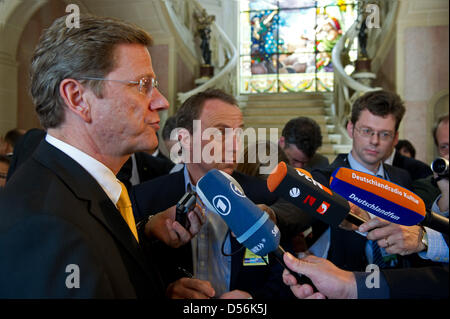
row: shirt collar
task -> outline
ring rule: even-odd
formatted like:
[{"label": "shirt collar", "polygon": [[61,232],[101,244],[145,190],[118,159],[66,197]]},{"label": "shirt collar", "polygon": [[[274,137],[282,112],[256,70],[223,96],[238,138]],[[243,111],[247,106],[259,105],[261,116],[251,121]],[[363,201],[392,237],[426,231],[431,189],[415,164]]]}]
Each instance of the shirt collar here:
[{"label": "shirt collar", "polygon": [[385,179],[385,176],[384,167],[381,162],[378,169],[378,170],[375,174],[371,171],[369,170],[361,164],[352,156],[352,152],[349,152],[348,157],[349,164],[352,169],[366,173],[371,175],[375,175],[381,177],[381,178]]},{"label": "shirt collar", "polygon": [[189,173],[187,167],[187,165],[184,165],[183,174],[184,174],[185,188],[186,193],[188,191],[188,187],[189,185],[192,191],[196,191],[196,187],[192,184]]},{"label": "shirt collar", "polygon": [[83,167],[99,184],[114,204],[116,204],[120,196],[121,190],[121,186],[113,172],[107,167],[99,161],[90,156],[78,149],[54,137],[47,133],[45,139],[47,142],[63,152]]},{"label": "shirt collar", "polygon": [[391,154],[384,162],[385,163],[391,165],[393,165],[393,162],[396,151],[396,149],[394,148]]}]

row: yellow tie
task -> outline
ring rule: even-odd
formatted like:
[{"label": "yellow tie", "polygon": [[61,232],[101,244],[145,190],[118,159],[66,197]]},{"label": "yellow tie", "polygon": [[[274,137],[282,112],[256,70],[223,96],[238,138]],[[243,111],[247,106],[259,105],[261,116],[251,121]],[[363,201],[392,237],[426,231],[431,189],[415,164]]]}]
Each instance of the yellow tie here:
[{"label": "yellow tie", "polygon": [[121,186],[122,190],[119,199],[117,203],[117,206],[122,216],[128,225],[131,231],[139,243],[136,226],[131,203],[127,190],[125,186],[122,182],[118,181]]}]

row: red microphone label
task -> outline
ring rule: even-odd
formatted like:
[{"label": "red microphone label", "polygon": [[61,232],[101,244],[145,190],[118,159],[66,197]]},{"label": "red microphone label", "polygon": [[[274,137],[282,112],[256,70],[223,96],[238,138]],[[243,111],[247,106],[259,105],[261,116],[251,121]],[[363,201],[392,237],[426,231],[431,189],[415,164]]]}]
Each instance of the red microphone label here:
[{"label": "red microphone label", "polygon": [[330,204],[324,201],[322,203],[316,211],[320,214],[323,215],[327,211],[330,206]]}]

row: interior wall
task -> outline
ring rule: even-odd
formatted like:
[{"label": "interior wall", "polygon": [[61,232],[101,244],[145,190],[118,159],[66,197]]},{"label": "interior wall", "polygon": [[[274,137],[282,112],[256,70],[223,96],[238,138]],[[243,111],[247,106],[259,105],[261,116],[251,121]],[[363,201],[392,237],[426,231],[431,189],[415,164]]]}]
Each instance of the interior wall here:
[{"label": "interior wall", "polygon": [[35,47],[43,30],[51,25],[55,19],[66,14],[65,10],[66,4],[60,0],[50,0],[35,13],[28,22],[24,29],[20,38],[16,57],[18,64],[18,72],[17,99],[18,103],[17,112],[17,127],[28,130],[29,128],[41,127],[37,116],[34,110],[34,106],[29,91],[30,83],[29,74],[31,58]]},{"label": "interior wall", "polygon": [[412,142],[417,152],[416,158],[430,164],[434,157],[434,144],[431,132],[435,120],[434,108],[429,105],[437,93],[449,88],[449,76],[448,72],[449,64],[449,9],[449,2],[445,0],[431,0],[427,1],[411,0],[400,0],[400,10],[397,21],[396,42],[396,83],[397,91],[404,100],[407,110],[400,131],[400,136]]}]

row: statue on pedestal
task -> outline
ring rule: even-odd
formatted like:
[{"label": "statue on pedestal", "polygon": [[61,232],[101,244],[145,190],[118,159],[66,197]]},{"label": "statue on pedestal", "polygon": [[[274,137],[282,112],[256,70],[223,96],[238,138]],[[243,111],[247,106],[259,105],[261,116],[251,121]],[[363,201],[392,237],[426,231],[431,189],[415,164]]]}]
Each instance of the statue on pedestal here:
[{"label": "statue on pedestal", "polygon": [[197,31],[200,36],[201,40],[200,48],[201,48],[203,60],[205,65],[211,65],[211,52],[209,44],[211,30],[210,28],[211,24],[215,21],[215,15],[208,15],[204,8],[201,13],[195,12],[195,18],[197,22]]},{"label": "statue on pedestal", "polygon": [[211,65],[211,52],[209,43],[210,39],[211,27],[210,29],[211,24],[215,21],[215,15],[208,15],[204,8],[200,13],[197,11],[194,15],[197,23],[197,31],[199,36],[201,40],[200,47],[202,54],[203,61],[203,65],[201,66],[200,75],[203,76],[209,77],[213,76],[213,68]]}]

